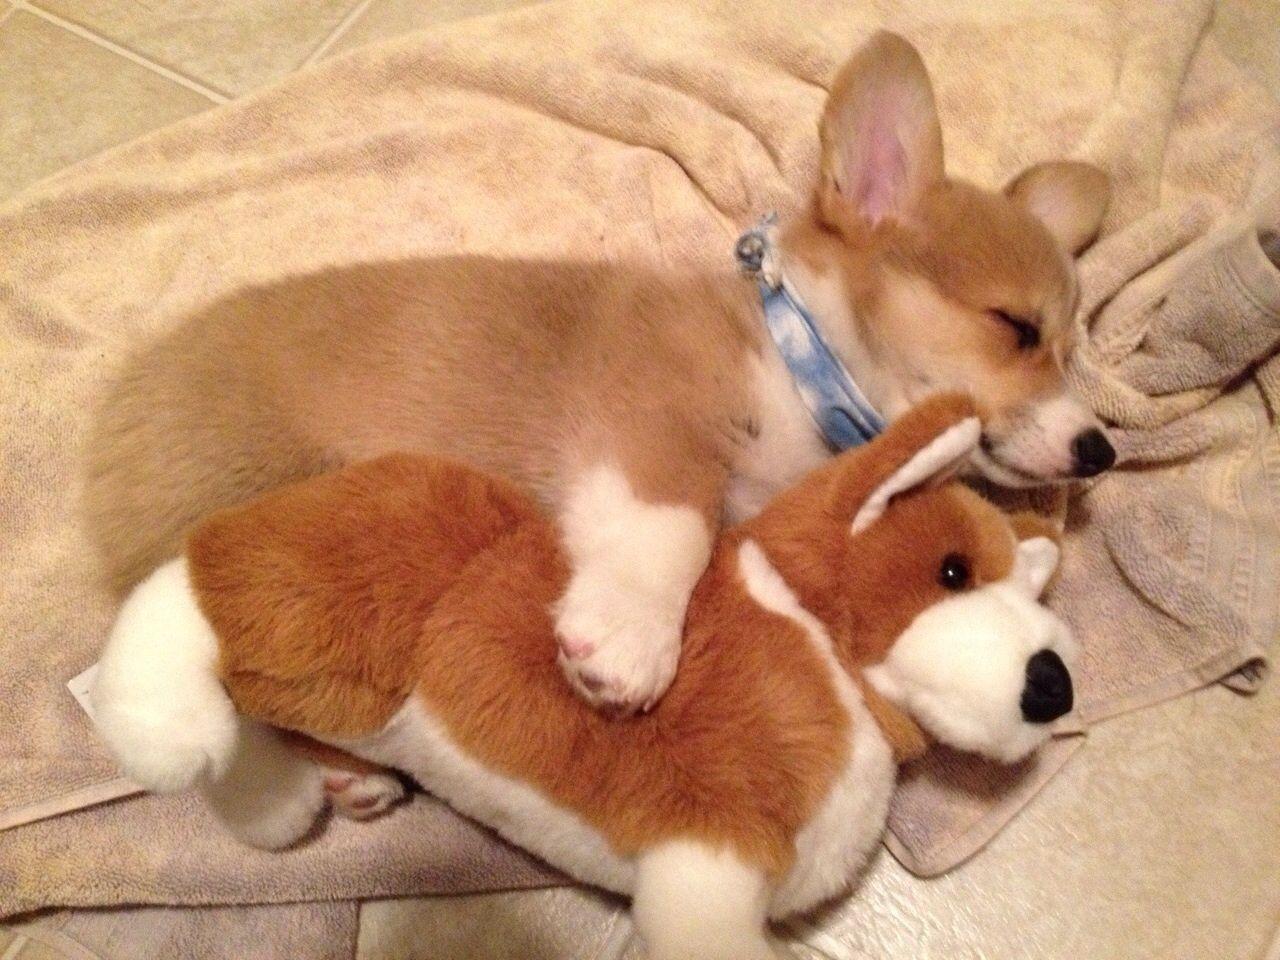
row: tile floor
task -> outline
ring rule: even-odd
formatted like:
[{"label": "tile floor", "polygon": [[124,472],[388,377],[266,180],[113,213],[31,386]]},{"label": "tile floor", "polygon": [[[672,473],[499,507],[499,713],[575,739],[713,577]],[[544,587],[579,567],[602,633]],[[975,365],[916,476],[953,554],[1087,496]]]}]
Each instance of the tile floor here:
[{"label": "tile floor", "polygon": [[181,118],[233,99],[329,56],[363,44],[443,22],[523,5],[527,0],[153,0],[0,0],[0,200],[72,163]]},{"label": "tile floor", "polygon": [[[1280,870],[1266,867],[1280,826],[1276,789],[1280,736],[1280,691],[1276,681],[1251,704],[1220,689],[1145,711],[1099,729],[1092,750],[1049,787],[1036,805],[970,866],[936,882],[916,882],[887,857],[880,856],[855,902],[826,931],[841,944],[841,957],[940,956],[1258,958],[1279,960]],[[14,0],[0,0],[0,200],[80,159],[236,97],[341,51],[425,26],[520,5],[526,0]],[[613,903],[585,891],[561,890],[529,894],[372,903],[362,909],[357,955],[363,960],[472,958],[534,960],[632,956],[626,922]],[[1224,0],[1213,29],[1236,60],[1264,81],[1280,89],[1280,5],[1273,0]],[[123,936],[107,913],[78,915],[80,943]],[[1052,917],[1045,892],[1067,886],[1090,912],[1088,917]],[[1155,915],[1167,917],[1170,941],[1150,952],[1131,939]],[[0,955],[28,959],[70,955],[32,940],[20,951],[0,929]],[[1232,804],[1207,804],[1223,794],[1236,798]],[[1034,878],[1024,875],[1028,864],[1040,862]],[[126,956],[103,946],[101,956]],[[569,932],[574,943],[554,939]]]}]

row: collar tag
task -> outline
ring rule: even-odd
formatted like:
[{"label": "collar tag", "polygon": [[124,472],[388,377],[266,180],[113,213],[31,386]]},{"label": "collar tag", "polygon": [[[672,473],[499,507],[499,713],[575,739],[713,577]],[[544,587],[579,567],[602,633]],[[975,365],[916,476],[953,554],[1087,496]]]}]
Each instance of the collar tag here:
[{"label": "collar tag", "polygon": [[786,279],[776,241],[777,213],[770,213],[739,238],[735,246],[735,257],[742,272],[756,280],[762,301],[765,324],[793,379],[793,383],[827,443],[837,451],[864,444],[884,430],[885,422],[868,400],[846,367],[824,339],[813,317]]}]

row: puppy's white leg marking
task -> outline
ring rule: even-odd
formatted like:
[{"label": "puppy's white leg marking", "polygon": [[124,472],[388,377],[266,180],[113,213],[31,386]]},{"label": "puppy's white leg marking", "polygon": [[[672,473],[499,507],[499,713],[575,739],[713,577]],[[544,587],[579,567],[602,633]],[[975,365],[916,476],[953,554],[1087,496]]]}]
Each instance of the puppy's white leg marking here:
[{"label": "puppy's white leg marking", "polygon": [[358,774],[350,771],[333,768],[322,768],[324,789],[335,814],[352,820],[366,820],[375,818],[406,797],[405,788],[399,779],[393,775],[385,773],[372,773]]},{"label": "puppy's white leg marking", "polygon": [[237,732],[236,712],[218,677],[219,641],[197,606],[185,557],[164,564],[138,586],[124,604],[110,634],[90,696],[97,728],[127,776],[146,789],[160,792],[183,791],[205,777],[224,773],[235,748]]},{"label": "puppy's white leg marking", "polygon": [[691,592],[710,556],[711,535],[704,517],[693,507],[647,504],[636,498],[625,475],[616,468],[601,465],[584,474],[570,489],[561,519],[564,542],[574,569],[569,586],[555,608],[560,664],[575,690],[591,704],[627,711],[650,708],[671,683],[675,673],[686,606]]},{"label": "puppy's white leg marking", "polygon": [[765,923],[768,883],[763,871],[745,864],[730,851],[713,849],[693,841],[671,841],[645,853],[639,857],[632,912],[635,923],[648,948],[650,960],[777,960],[779,955],[769,944]]},{"label": "puppy's white leg marking", "polygon": [[249,845],[267,849],[280,849],[293,844],[308,832],[325,804],[324,771],[315,763],[286,746],[275,731],[268,727],[242,718],[239,725],[239,735],[231,764],[223,776],[204,784],[202,791],[212,810],[234,835]]}]

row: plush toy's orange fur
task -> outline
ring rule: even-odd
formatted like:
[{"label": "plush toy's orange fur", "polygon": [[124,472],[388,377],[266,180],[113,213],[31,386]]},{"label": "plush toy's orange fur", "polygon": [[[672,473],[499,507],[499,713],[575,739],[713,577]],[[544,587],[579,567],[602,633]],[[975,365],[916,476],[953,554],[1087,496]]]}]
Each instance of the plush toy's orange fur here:
[{"label": "plush toy's orange fur", "polygon": [[[252,504],[215,514],[195,531],[187,548],[192,579],[202,610],[221,640],[222,679],[241,713],[271,724],[323,738],[353,738],[380,730],[412,694],[420,698],[463,750],[490,768],[532,785],[597,828],[623,856],[676,836],[730,844],[746,859],[777,877],[792,863],[795,833],[811,817],[847,758],[849,715],[839,702],[830,674],[796,624],[750,601],[738,570],[739,548],[748,537],[759,545],[805,606],[827,626],[842,664],[854,676],[878,659],[918,613],[947,595],[937,580],[938,563],[950,552],[968,557],[975,586],[1009,575],[1018,533],[1046,533],[1028,519],[1015,522],[959,484],[905,493],[911,509],[892,509],[864,532],[850,537],[849,521],[869,494],[941,431],[974,412],[966,399],[931,400],[870,447],[848,452],[821,468],[750,521],[723,534],[689,607],[682,658],[675,683],[651,713],[622,721],[603,716],[576,697],[557,668],[551,609],[570,575],[553,526],[527,497],[505,482],[446,461],[395,454],[268,494]],[[869,706],[900,757],[920,752],[924,736],[912,720],[862,685]]]}]

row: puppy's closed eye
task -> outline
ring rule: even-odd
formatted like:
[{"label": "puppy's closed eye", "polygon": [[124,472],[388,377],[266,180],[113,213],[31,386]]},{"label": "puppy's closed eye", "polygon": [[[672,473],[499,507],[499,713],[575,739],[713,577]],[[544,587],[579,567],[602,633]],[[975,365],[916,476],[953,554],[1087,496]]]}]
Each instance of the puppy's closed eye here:
[{"label": "puppy's closed eye", "polygon": [[1017,345],[1019,350],[1029,350],[1039,346],[1041,340],[1039,328],[1032,323],[1002,310],[994,309],[990,313],[998,320],[1011,328],[1017,337]]}]

